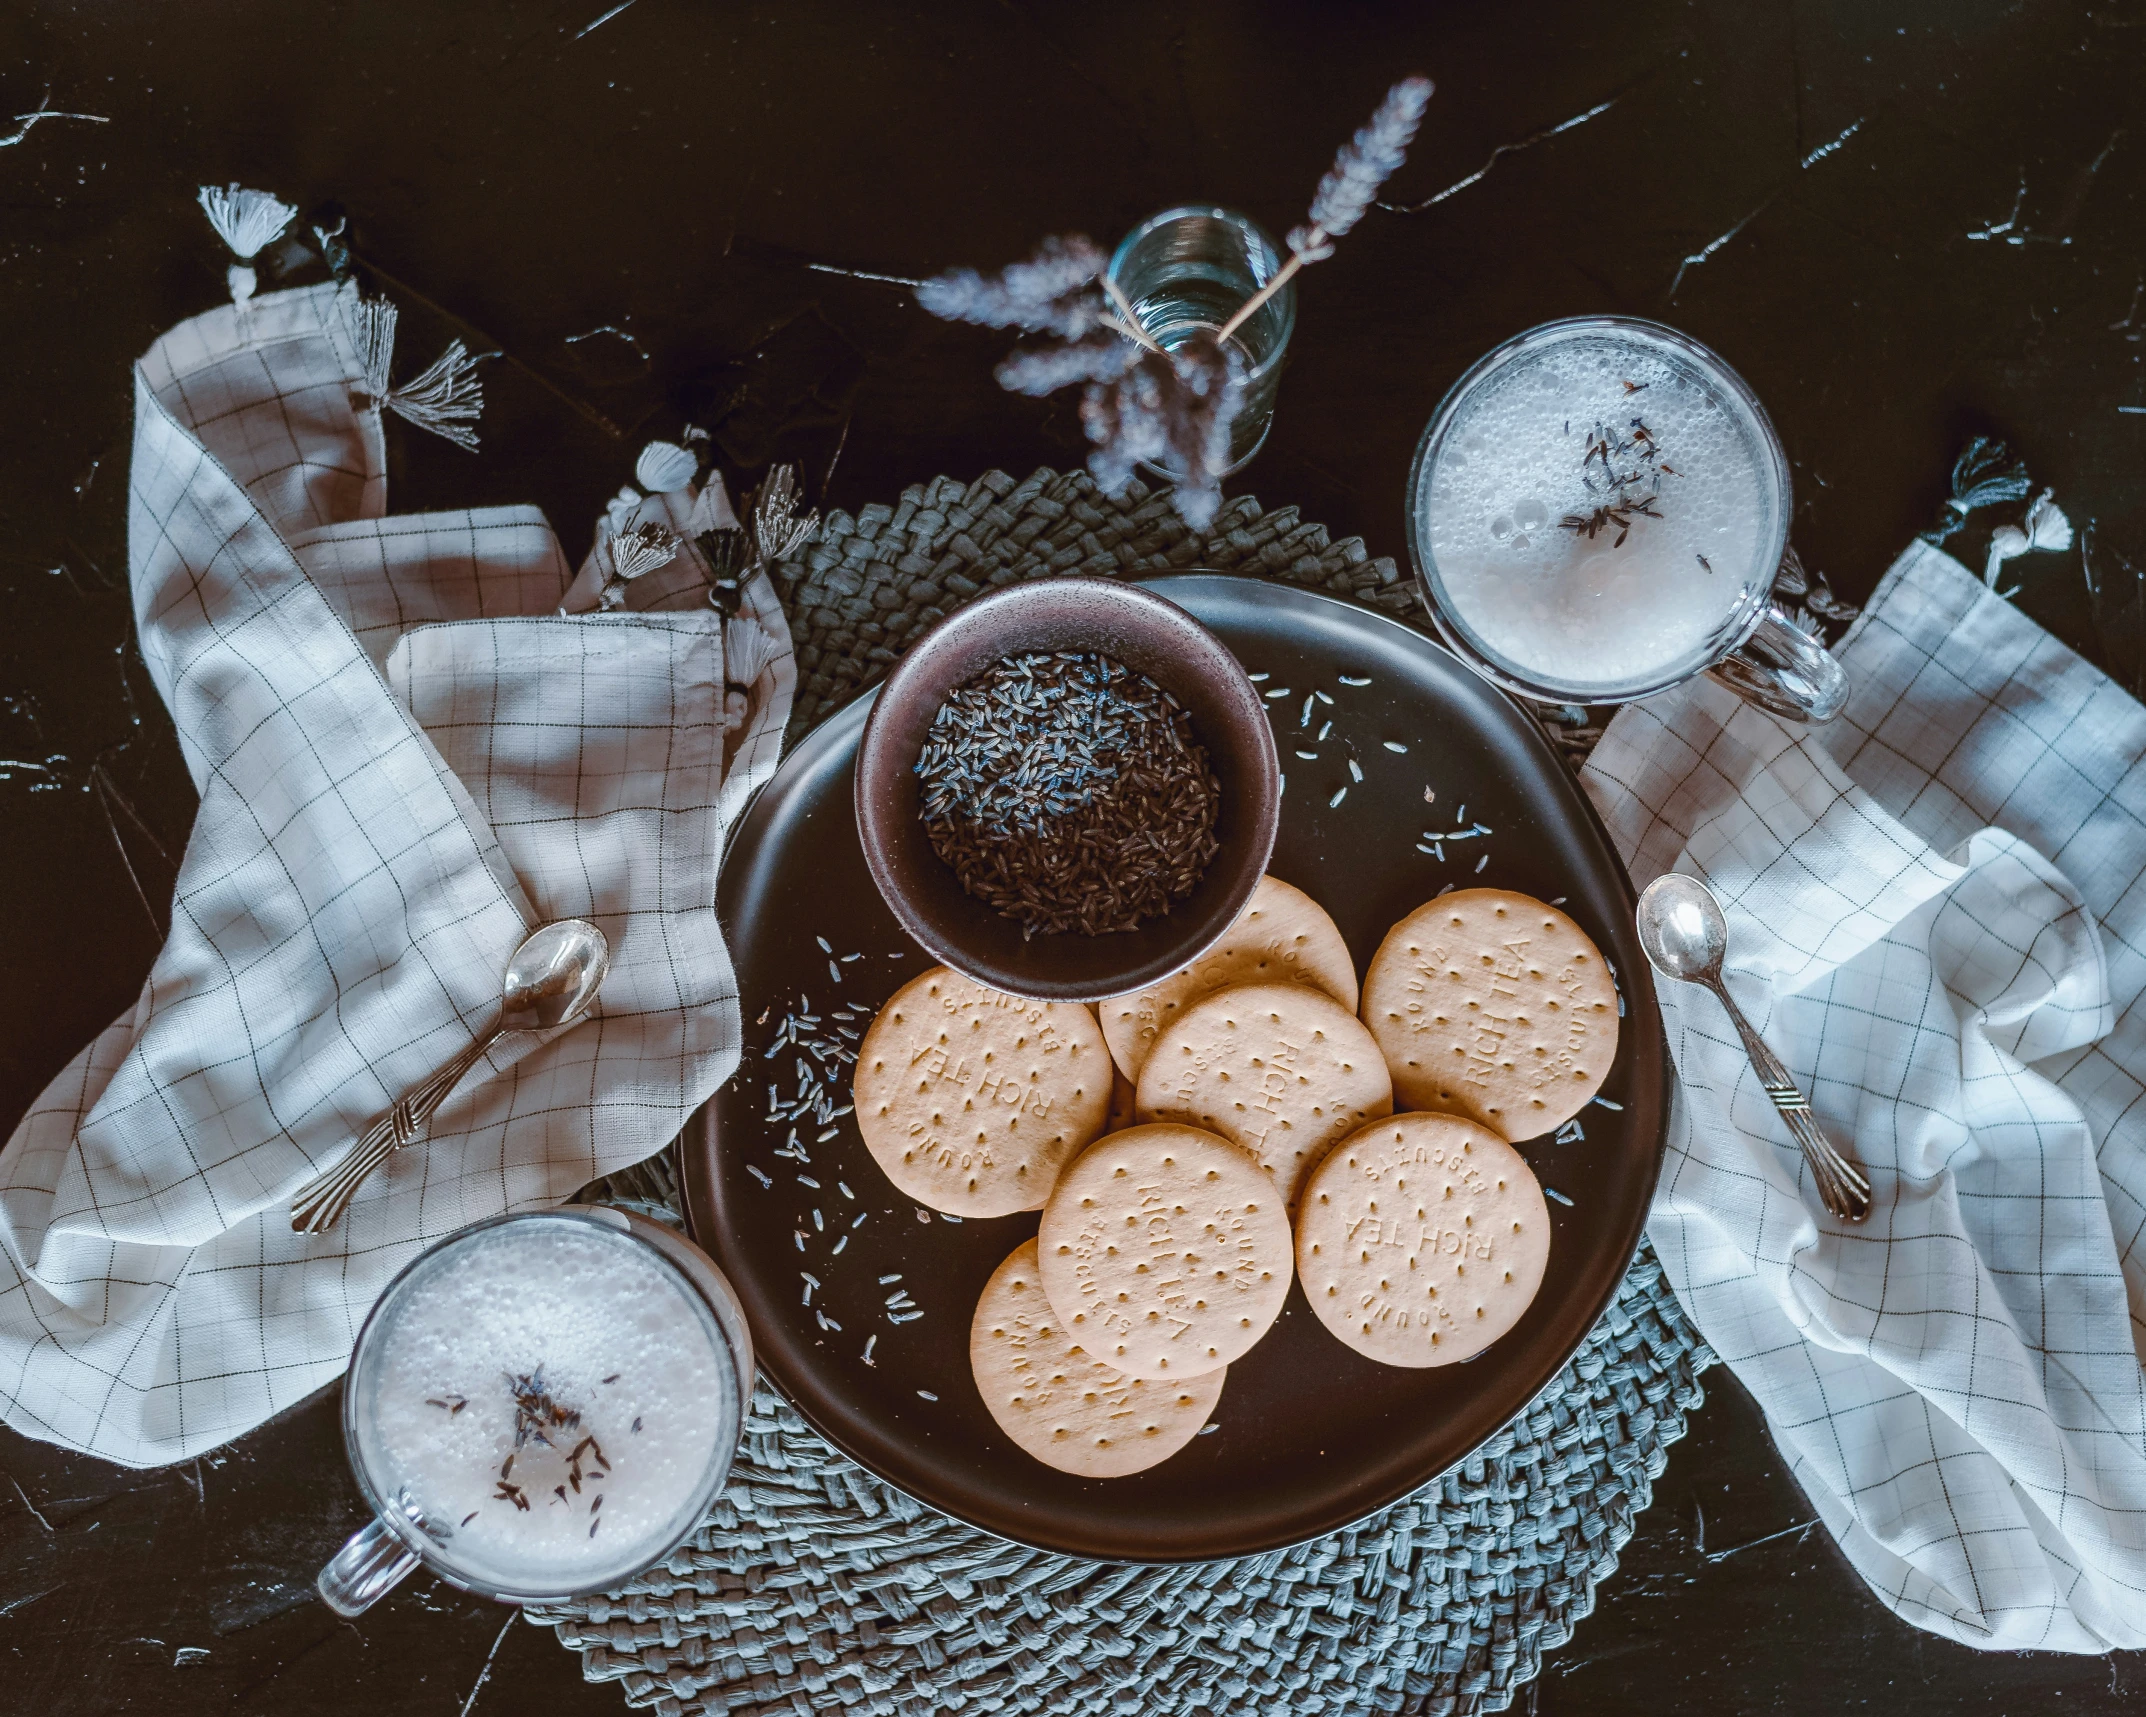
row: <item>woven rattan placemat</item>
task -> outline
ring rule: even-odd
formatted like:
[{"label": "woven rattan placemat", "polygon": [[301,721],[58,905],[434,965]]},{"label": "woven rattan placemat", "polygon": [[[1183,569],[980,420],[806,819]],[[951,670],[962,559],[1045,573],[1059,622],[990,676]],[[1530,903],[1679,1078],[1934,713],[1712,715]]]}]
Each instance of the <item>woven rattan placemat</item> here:
[{"label": "woven rattan placemat", "polygon": [[[1643,1245],[1616,1299],[1573,1359],[1534,1403],[1458,1468],[1353,1528],[1292,1549],[1241,1560],[1158,1569],[1098,1564],[1012,1545],[925,1507],[842,1457],[762,1385],[728,1489],[688,1545],[622,1591],[529,1615],[555,1627],[590,1679],[621,1681],[628,1702],[672,1717],[1031,1713],[1062,1717],[1297,1717],[1364,1712],[1453,1717],[1502,1709],[1588,1612],[1701,1393],[1696,1374],[1713,1360]],[[1022,578],[1073,573],[1125,576],[1197,566],[1264,576],[1334,592],[1408,620],[1420,611],[1392,561],[1246,496],[1229,501],[1205,534],[1184,528],[1164,491],[1105,498],[1085,473],[1044,470],[1019,482],[993,471],[967,486],[945,477],[851,516],[835,512],[800,558],[780,570],[800,664],[792,739],[882,675],[910,637],[980,590]],[[661,1168],[616,1190],[645,1205],[676,1201]]]}]

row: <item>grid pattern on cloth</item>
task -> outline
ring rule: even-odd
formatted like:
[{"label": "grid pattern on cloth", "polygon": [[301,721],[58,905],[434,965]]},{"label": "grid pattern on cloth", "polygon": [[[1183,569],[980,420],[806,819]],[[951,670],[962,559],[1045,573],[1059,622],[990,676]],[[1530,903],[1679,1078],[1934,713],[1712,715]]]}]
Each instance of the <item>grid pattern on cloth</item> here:
[{"label": "grid pattern on cloth", "polygon": [[[379,1289],[427,1243],[479,1217],[564,1200],[589,1178],[656,1152],[736,1063],[736,989],[712,903],[725,821],[774,763],[793,679],[779,608],[764,578],[746,596],[770,647],[751,687],[727,686],[724,622],[707,607],[592,619],[556,615],[566,567],[547,526],[526,508],[385,519],[378,402],[364,396],[348,324],[355,288],[319,286],[216,310],[172,330],[139,364],[129,526],[130,573],[142,649],[200,793],[165,943],[135,1005],[52,1081],[0,1154],[0,1416],[19,1430],[137,1466],[181,1459],[225,1441],[336,1377]],[[493,1023],[505,960],[537,920],[589,916],[608,934],[614,958],[594,1018],[564,1033],[510,1035],[324,1237],[293,1234],[287,1203],[395,1098]]]},{"label": "grid pattern on cloth", "polygon": [[386,657],[403,634],[424,624],[543,613],[557,603],[570,571],[548,522],[535,507],[506,507],[471,513],[420,515],[349,521],[294,535],[289,545],[311,581],[376,665],[385,671]]},{"label": "grid pattern on cloth", "polygon": [[[1501,1710],[1586,1614],[1700,1393],[1696,1375],[1711,1359],[1643,1247],[1615,1302],[1573,1360],[1527,1411],[1451,1473],[1351,1530],[1261,1558],[1167,1570],[1118,1567],[1011,1546],[922,1505],[849,1463],[763,1386],[730,1487],[690,1546],[619,1593],[543,1612],[592,1678],[620,1680],[629,1702],[677,1717],[769,1717],[838,1710],[916,1717],[951,1711],[1180,1714],[1388,1712],[1460,1717]],[[798,732],[882,676],[905,642],[971,595],[1017,579],[1070,573],[1122,576],[1199,567],[1230,569],[1329,591],[1408,620],[1421,611],[1391,562],[1298,517],[1237,496],[1205,533],[1187,531],[1164,491],[1104,497],[1086,473],[1040,470],[1019,481],[993,471],[966,485],[946,476],[904,492],[898,504],[832,514],[799,560],[777,569],[798,654]],[[676,1193],[659,1176],[637,1171],[597,1190],[648,1211]]]},{"label": "grid pattern on cloth", "polygon": [[1672,868],[1707,878],[1730,912],[1731,989],[1810,1095],[1821,1124],[1870,1174],[1875,1208],[1861,1228],[1830,1219],[1718,1003],[1696,986],[1662,986],[1681,1092],[1649,1236],[1704,1337],[1752,1390],[1810,1500],[1873,1589],[1907,1620],[1976,1646],[2094,1651],[2146,1643],[2146,1137],[2138,1101],[2146,1077],[2146,710],[1943,554],[1919,543],[1897,562],[1839,651],[1854,691],[1832,726],[1798,733],[1703,681],[1619,714],[1582,774],[1639,885]]}]

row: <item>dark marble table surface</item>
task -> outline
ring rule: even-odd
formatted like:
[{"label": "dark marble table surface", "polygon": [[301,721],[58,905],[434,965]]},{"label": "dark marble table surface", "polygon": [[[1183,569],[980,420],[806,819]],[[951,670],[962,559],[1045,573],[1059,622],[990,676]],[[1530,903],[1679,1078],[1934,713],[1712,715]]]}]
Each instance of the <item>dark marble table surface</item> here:
[{"label": "dark marble table surface", "polygon": [[[0,757],[0,846],[16,981],[0,993],[0,1121],[131,1000],[149,964],[192,801],[167,721],[131,654],[123,559],[130,360],[167,324],[219,301],[226,260],[192,204],[197,184],[237,180],[345,211],[368,280],[403,303],[406,358],[460,334],[494,360],[480,457],[391,427],[395,508],[538,500],[577,555],[643,439],[704,423],[733,471],[794,457],[833,504],[854,507],[936,473],[1071,464],[1082,452],[1071,403],[1013,399],[988,380],[999,338],[931,322],[880,276],[1007,261],[1047,230],[1113,237],[1151,210],[1192,197],[1241,206],[1278,232],[1297,219],[1331,149],[1397,74],[1423,69],[1441,88],[1395,197],[1419,211],[1372,216],[1302,283],[1300,322],[1272,441],[1240,484],[1400,555],[1402,482],[1417,434],[1445,384],[1498,338],[1553,315],[1609,310],[1669,318],[1722,350],[1766,399],[1795,466],[1797,543],[1845,596],[1862,596],[1939,501],[1953,452],[1976,431],[2008,436],[2084,527],[2099,609],[2078,552],[2018,563],[2026,607],[2135,685],[2141,656],[2134,562],[2146,564],[2146,122],[2146,9],[2132,0],[2069,3],[1623,0],[1493,6],[937,0],[932,5],[688,0],[214,0],[121,6],[22,0],[0,11],[0,116],[0,163],[0,404]],[[614,1712],[544,1631],[422,1580],[352,1626],[311,1600],[310,1574],[360,1516],[339,1456],[332,1391],[220,1453],[171,1471],[134,1474],[0,1432],[0,1703],[14,1712]],[[2146,1657],[1983,1656],[1909,1629],[1867,1597],[1810,1519],[1741,1390],[1720,1371],[1596,1610],[1521,1703],[1535,1712],[2111,1712],[2134,1708]]]}]

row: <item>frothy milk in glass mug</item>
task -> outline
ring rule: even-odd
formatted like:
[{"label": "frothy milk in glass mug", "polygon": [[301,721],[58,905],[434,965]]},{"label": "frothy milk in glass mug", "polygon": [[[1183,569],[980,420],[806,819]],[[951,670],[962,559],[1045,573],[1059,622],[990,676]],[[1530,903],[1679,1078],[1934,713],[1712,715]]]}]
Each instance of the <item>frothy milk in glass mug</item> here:
[{"label": "frothy milk in glass mug", "polygon": [[320,1573],[319,1592],[341,1614],[359,1614],[420,1563],[456,1586],[511,1603],[554,1601],[616,1586],[664,1557],[692,1533],[729,1473],[754,1373],[749,1335],[732,1290],[702,1252],[657,1223],[615,1209],[572,1208],[500,1218],[461,1230],[423,1253],[388,1286],[360,1333],[345,1387],[343,1425],[352,1468],[375,1516]]},{"label": "frothy milk in glass mug", "polygon": [[1428,608],[1445,641],[1480,672],[1508,689],[1544,702],[1603,703],[1643,698],[1707,670],[1755,703],[1791,720],[1829,721],[1845,702],[1846,681],[1836,661],[1770,605],[1770,591],[1788,548],[1789,483],[1786,460],[1764,411],[1743,381],[1707,348],[1670,328],[1632,318],[1596,317],[1549,323],[1512,339],[1475,364],[1442,401],[1419,447],[1410,484],[1410,542]]}]

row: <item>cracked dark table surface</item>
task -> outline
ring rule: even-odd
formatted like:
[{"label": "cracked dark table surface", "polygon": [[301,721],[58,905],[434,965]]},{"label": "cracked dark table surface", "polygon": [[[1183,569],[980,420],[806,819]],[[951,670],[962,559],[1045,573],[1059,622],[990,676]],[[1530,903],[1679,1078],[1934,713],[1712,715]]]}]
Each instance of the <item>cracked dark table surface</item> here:
[{"label": "cracked dark table surface", "polygon": [[[78,1048],[131,1002],[150,961],[193,804],[169,725],[131,654],[123,553],[131,361],[164,327],[221,299],[225,261],[192,201],[196,185],[237,180],[344,213],[367,280],[401,301],[412,351],[456,334],[492,351],[482,454],[390,433],[394,508],[540,501],[576,556],[643,439],[708,423],[732,472],[791,457],[832,504],[853,508],[935,474],[1073,464],[1083,451],[1071,405],[1006,396],[988,378],[1000,339],[923,318],[897,282],[955,263],[998,264],[1049,230],[1113,237],[1152,210],[1191,198],[1240,206],[1277,232],[1296,220],[1332,147],[1395,75],[1425,70],[1440,92],[1391,200],[1309,276],[1272,441],[1236,486],[1401,555],[1403,477],[1438,394],[1480,351],[1537,320],[1602,310],[1668,318],[1724,352],[1764,397],[1793,460],[1798,547],[1844,596],[1860,598],[1942,499],[1951,456],[1975,432],[2008,437],[2081,525],[2086,551],[2020,562],[2023,606],[2135,687],[2141,670],[2146,438],[2146,5],[2097,4],[1663,3],[1448,6],[985,3],[723,5],[664,0],[99,7],[27,0],[0,17],[1,285],[10,455],[0,471],[0,842],[18,979],[0,999],[0,1105],[9,1123]],[[360,1520],[329,1392],[219,1453],[167,1472],[132,1473],[0,1432],[0,1678],[13,1711],[614,1712],[623,1700],[511,1613],[419,1580],[353,1625],[311,1599],[313,1569]],[[2113,1712],[2131,1708],[2146,1657],[1983,1656],[1908,1628],[1866,1595],[1819,1530],[1735,1382],[1720,1370],[1595,1610],[1520,1703],[1535,1712]]]}]

